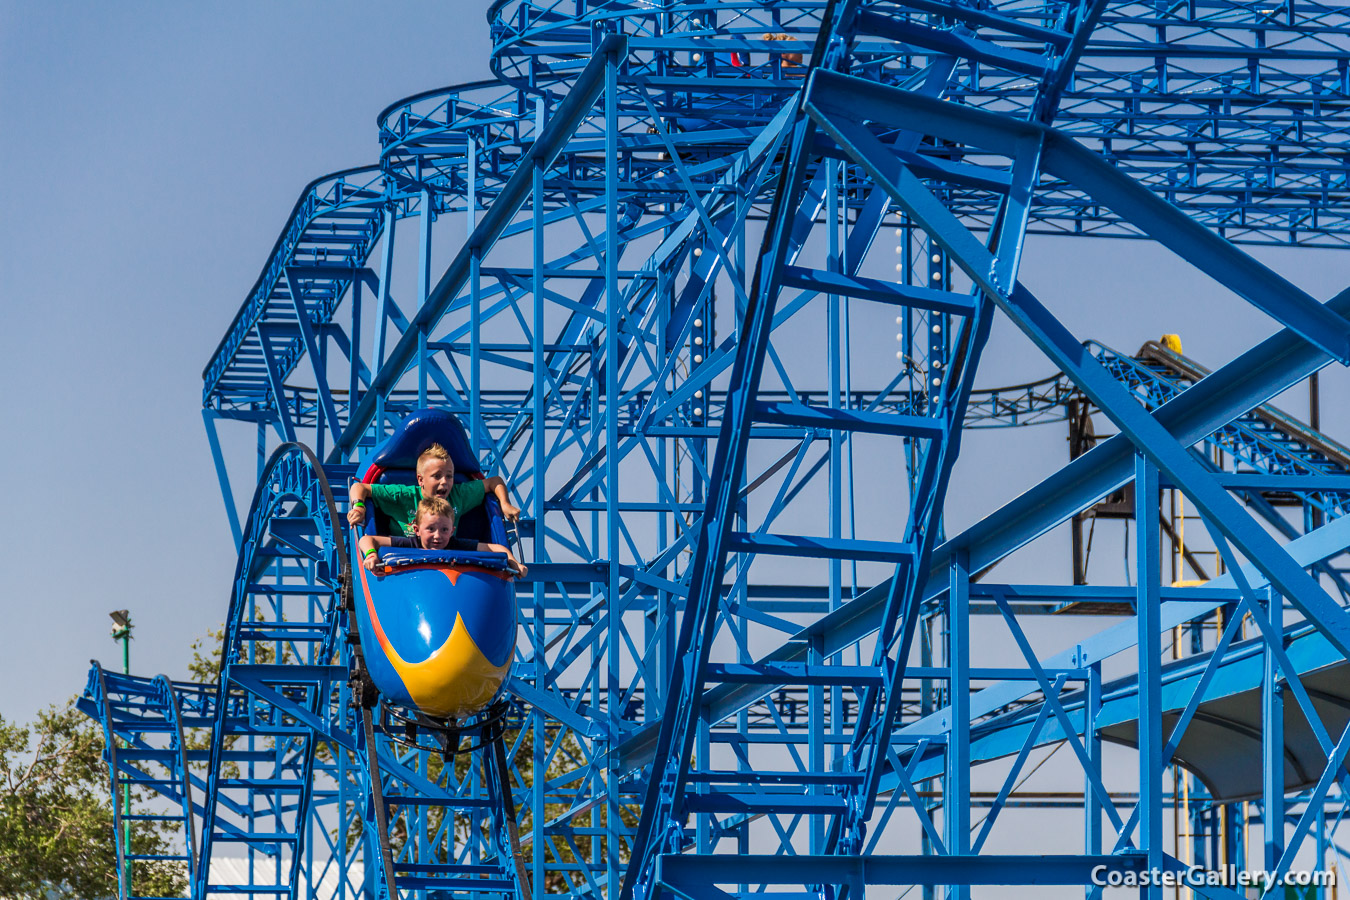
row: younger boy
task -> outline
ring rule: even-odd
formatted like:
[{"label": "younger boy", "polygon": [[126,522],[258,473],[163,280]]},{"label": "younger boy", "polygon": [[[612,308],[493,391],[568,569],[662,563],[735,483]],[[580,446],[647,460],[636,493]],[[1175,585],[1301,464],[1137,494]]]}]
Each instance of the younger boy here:
[{"label": "younger boy", "polygon": [[472,480],[459,484],[454,484],[454,465],[447,450],[441,444],[432,444],[419,457],[416,465],[417,485],[394,485],[355,483],[349,489],[350,508],[348,514],[348,522],[354,526],[362,524],[366,517],[366,502],[370,502],[393,522],[393,531],[406,536],[410,534],[418,503],[425,497],[438,497],[448,500],[454,509],[455,519],[483,503],[487,491],[491,491],[499,501],[503,516],[514,522],[519,516],[520,510],[510,502],[505,482],[498,475],[482,480]]},{"label": "younger boy", "polygon": [[526,576],[527,568],[519,563],[506,547],[497,544],[454,538],[455,519],[452,505],[441,497],[427,497],[418,504],[413,523],[414,537],[401,536],[387,537],[367,534],[360,539],[359,548],[362,555],[362,563],[367,570],[373,570],[379,561],[378,551],[380,547],[413,548],[440,550],[460,550],[502,553],[506,555],[508,565],[522,577]]}]

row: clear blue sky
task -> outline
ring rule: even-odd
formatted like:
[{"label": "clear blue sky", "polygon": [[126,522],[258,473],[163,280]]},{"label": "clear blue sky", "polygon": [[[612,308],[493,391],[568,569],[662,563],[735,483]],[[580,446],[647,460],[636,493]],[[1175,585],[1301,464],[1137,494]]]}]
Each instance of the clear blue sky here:
[{"label": "clear blue sky", "polygon": [[106,611],[130,607],[138,626],[132,650],[134,671],[184,677],[191,640],[223,619],[235,559],[200,417],[201,371],[255,278],[302,186],[322,173],[375,161],[379,152],[375,115],[393,100],[428,88],[488,77],[484,2],[414,2],[40,3],[0,2],[0,413],[0,470],[6,474],[6,514],[0,529],[8,556],[0,603],[0,716],[19,719],[81,690],[90,657],[120,663]]},{"label": "clear blue sky", "polygon": [[[81,690],[89,658],[117,661],[106,611],[130,607],[137,623],[133,670],[184,677],[191,641],[224,618],[234,557],[200,418],[200,372],[258,273],[302,186],[320,174],[377,159],[376,112],[400,97],[442,85],[488,77],[485,2],[439,2],[22,3],[0,0],[0,426],[0,467],[8,483],[0,532],[6,552],[0,656],[0,716],[22,719]],[[1182,333],[1189,354],[1214,366],[1272,331],[1269,320],[1162,253],[1141,243],[1031,240],[1023,278],[1076,333],[1128,351],[1165,331]],[[951,530],[964,526],[1032,484],[1066,458],[1062,425],[974,434],[967,439],[948,506]],[[980,382],[1006,385],[1050,373],[1050,366],[1005,322],[998,323]],[[1345,255],[1268,250],[1258,255],[1321,299],[1344,286]],[[1003,580],[1065,581],[1068,561],[1054,546],[999,569]],[[1326,428],[1345,441],[1350,427],[1336,406],[1348,393],[1343,371],[1325,382]],[[873,365],[894,366],[887,351]]]}]

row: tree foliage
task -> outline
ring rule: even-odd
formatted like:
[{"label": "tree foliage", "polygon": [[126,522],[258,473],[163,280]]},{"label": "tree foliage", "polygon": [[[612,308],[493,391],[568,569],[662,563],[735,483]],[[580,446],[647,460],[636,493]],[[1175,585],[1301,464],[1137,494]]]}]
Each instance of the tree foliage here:
[{"label": "tree foliage", "polygon": [[[41,712],[29,727],[0,719],[0,896],[12,900],[55,900],[108,897],[117,895],[117,866],[108,769],[103,759],[103,732],[70,703]],[[187,884],[182,867],[140,864],[132,871],[136,891],[155,896],[170,896],[181,893]],[[169,853],[174,830],[171,822],[137,822],[132,830],[133,854]],[[133,796],[133,804],[145,798]]]}]

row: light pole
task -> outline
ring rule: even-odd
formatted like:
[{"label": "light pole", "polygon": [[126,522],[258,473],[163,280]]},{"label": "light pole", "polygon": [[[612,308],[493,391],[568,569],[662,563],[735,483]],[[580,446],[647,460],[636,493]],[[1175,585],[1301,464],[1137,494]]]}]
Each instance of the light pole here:
[{"label": "light pole", "polygon": [[[111,633],[111,637],[122,644],[124,674],[129,674],[129,646],[133,628],[129,611],[124,609],[108,613],[114,624]],[[124,784],[122,801],[123,809],[123,844],[124,876],[123,880],[127,894],[131,895],[131,863],[130,859],[131,849],[130,819],[131,807],[130,788],[129,784]]]}]

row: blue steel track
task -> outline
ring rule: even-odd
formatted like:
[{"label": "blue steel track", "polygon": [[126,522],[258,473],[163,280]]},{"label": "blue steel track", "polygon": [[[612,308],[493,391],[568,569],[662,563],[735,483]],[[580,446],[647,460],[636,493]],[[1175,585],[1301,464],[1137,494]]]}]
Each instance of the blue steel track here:
[{"label": "blue steel track", "polygon": [[[1350,731],[1332,709],[1350,646],[1342,554],[1350,543],[1350,450],[1268,402],[1329,364],[1350,364],[1350,291],[1320,303],[1243,251],[1241,244],[1342,248],[1350,241],[1350,15],[1335,3],[1080,0],[552,3],[506,0],[491,4],[491,79],[409,96],[378,115],[379,160],[308,184],[203,373],[203,416],[238,554],[218,685],[92,672],[80,705],[104,727],[113,797],[136,785],[152,798],[117,827],[162,820],[182,825],[173,853],[119,860],[121,898],[140,897],[136,872],[178,866],[196,897],[729,897],[768,891],[823,898],[900,896],[907,885],[955,899],[1006,888],[1100,895],[1088,874],[1228,864],[1274,871],[1332,866],[1344,803]],[[453,765],[427,735],[399,725],[363,684],[344,534],[346,482],[407,411],[431,405],[461,417],[486,473],[504,476],[524,512],[516,553],[529,563],[500,762],[471,733]],[[1028,235],[1094,235],[1153,241],[1273,319],[1274,336],[1212,371],[1154,344],[1131,356],[1071,334],[1017,276]],[[1069,463],[959,534],[947,534],[942,513],[965,430],[1071,421],[1089,413],[1112,435],[1084,441]],[[1053,528],[1122,519],[1134,545],[1123,584],[1002,584],[992,567]],[[1049,379],[1008,388],[977,387],[981,353],[994,317],[1006,317],[1044,353]],[[1244,748],[1258,784],[1209,777],[1202,737],[1231,697],[1257,711]],[[1048,658],[1031,649],[1036,616],[1087,610],[1117,618],[1088,620],[1074,646]],[[257,489],[232,485],[220,429],[256,433]],[[1017,792],[1048,745],[1061,747],[1053,793]],[[895,319],[897,360],[879,364],[853,345]],[[1104,739],[1137,747],[1128,767],[1104,772]],[[1015,648],[1016,665],[986,666],[984,641]],[[1027,851],[1023,832],[1056,822],[1044,845]],[[451,256],[433,269],[433,240]]]}]

